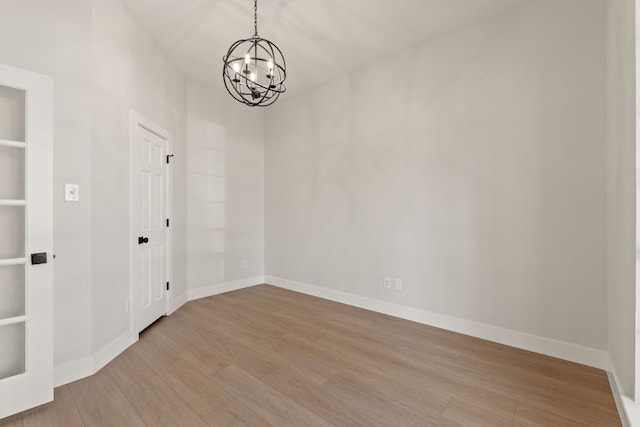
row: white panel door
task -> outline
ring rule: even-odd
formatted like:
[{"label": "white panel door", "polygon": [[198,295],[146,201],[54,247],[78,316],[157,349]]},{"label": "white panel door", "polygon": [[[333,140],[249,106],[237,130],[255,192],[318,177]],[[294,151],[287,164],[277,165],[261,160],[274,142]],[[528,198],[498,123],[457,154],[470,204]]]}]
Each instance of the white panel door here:
[{"label": "white panel door", "polygon": [[138,333],[163,315],[167,314],[167,283],[169,282],[167,225],[168,213],[168,157],[169,139],[161,129],[156,130],[137,115],[133,115],[134,119],[132,133],[132,226],[133,230],[132,273],[132,285],[134,332]]},{"label": "white panel door", "polygon": [[[52,161],[53,143],[52,80],[48,77],[11,67],[0,65],[0,419],[53,400],[53,382],[52,255]],[[46,254],[47,263],[33,263],[31,254],[38,254],[33,261],[43,261]]]}]

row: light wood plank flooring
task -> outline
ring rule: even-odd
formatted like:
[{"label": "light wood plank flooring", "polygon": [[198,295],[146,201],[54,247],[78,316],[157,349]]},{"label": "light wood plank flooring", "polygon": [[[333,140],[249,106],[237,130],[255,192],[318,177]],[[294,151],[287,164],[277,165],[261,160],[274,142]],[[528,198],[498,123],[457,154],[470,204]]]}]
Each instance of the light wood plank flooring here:
[{"label": "light wood plank flooring", "polygon": [[170,317],[162,319],[140,335],[140,340],[94,376],[55,389],[55,402],[0,421],[1,426],[327,426],[621,426],[605,372],[596,369],[272,287],[262,285],[188,303]]}]

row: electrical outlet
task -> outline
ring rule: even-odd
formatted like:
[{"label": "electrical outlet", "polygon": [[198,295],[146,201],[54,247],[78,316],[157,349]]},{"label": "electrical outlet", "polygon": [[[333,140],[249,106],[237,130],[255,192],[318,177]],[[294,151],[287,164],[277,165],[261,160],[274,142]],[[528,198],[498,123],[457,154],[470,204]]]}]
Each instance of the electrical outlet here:
[{"label": "electrical outlet", "polygon": [[244,259],[243,261],[242,259],[241,268],[243,269],[247,269],[248,267],[248,260]]},{"label": "electrical outlet", "polygon": [[79,200],[79,185],[77,184],[65,184],[65,201],[74,202],[78,202]]},{"label": "electrical outlet", "polygon": [[402,280],[398,278],[396,278],[394,284],[396,292],[397,291],[401,291],[403,287]]},{"label": "electrical outlet", "polygon": [[392,280],[391,277],[384,277],[383,280],[383,287],[386,289],[391,289]]}]

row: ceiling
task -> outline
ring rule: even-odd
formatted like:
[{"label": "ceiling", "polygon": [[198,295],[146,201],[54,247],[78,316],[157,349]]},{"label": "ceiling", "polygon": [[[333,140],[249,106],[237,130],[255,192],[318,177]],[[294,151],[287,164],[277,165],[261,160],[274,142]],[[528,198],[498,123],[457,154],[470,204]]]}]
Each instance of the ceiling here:
[{"label": "ceiling", "polygon": [[[528,0],[272,0],[258,0],[258,30],[261,37],[269,39],[280,47],[287,62],[287,94],[295,93],[404,49],[499,12],[508,7],[523,3]],[[231,44],[238,39],[250,38],[253,34],[253,0],[122,0],[162,48],[189,79],[205,85],[222,89],[222,58]]]}]

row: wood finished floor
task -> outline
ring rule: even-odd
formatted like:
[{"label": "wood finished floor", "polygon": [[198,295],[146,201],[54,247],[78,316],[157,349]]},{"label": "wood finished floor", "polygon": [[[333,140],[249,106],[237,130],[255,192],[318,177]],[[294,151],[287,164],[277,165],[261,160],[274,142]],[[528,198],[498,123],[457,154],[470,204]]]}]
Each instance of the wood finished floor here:
[{"label": "wood finished floor", "polygon": [[55,402],[0,421],[0,426],[297,426],[607,426],[621,426],[605,372],[596,369],[268,286],[262,285],[188,303],[170,317],[162,319],[142,334],[140,340],[95,375],[55,389]]}]

